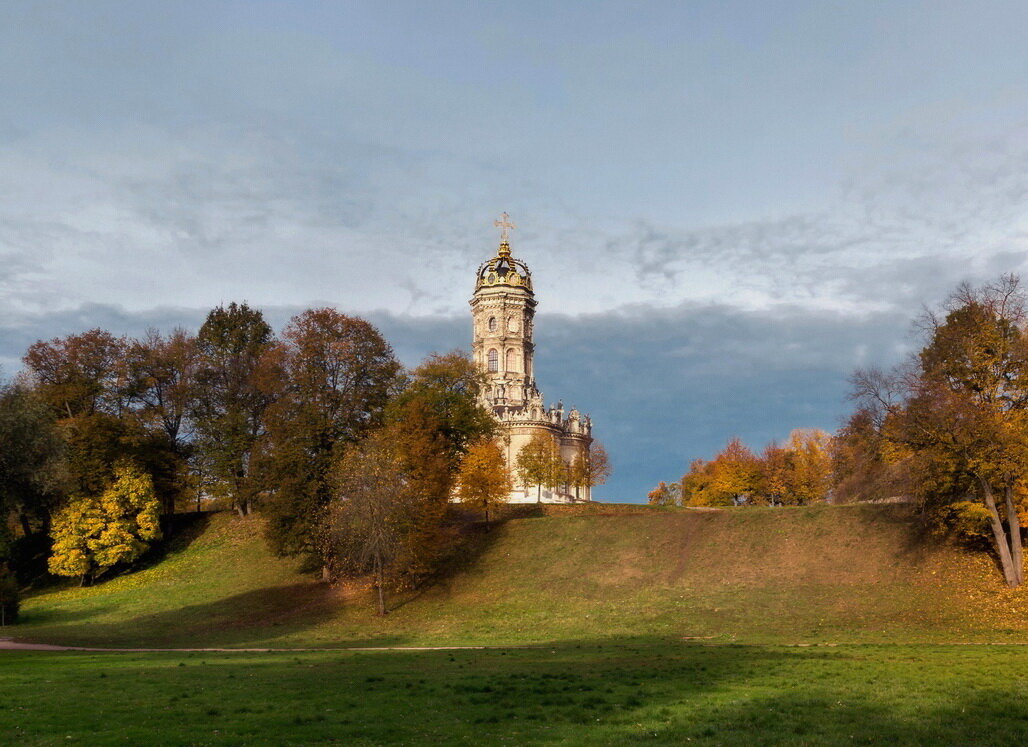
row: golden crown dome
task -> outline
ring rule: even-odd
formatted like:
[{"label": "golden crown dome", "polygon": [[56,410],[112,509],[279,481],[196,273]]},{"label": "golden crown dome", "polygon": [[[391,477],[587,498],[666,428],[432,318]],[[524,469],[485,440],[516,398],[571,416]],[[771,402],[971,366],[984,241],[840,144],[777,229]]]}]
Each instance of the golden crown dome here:
[{"label": "golden crown dome", "polygon": [[508,237],[508,231],[516,227],[510,222],[508,214],[504,212],[501,219],[494,221],[494,225],[501,229],[501,241],[496,256],[482,264],[479,268],[476,280],[476,291],[484,287],[499,286],[520,287],[532,292],[531,274],[526,264],[512,256]]}]

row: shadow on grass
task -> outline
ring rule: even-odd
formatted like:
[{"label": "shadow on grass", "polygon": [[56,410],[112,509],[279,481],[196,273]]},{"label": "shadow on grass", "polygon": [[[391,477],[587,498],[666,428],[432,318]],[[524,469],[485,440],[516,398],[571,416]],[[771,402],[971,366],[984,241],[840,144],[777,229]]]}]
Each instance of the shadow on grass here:
[{"label": "shadow on grass", "polygon": [[[582,641],[527,649],[400,652],[366,655],[323,653],[314,654],[74,656],[79,668],[66,655],[34,654],[36,666],[8,672],[21,678],[8,690],[19,701],[0,711],[0,724],[16,724],[22,739],[95,733],[110,741],[132,728],[159,729],[164,738],[175,743],[217,727],[220,740],[245,741],[260,733],[263,740],[299,743],[330,741],[373,743],[476,742],[630,744],[637,742],[731,744],[941,743],[1010,744],[1022,742],[1028,707],[1016,685],[1028,659],[1028,652],[944,647],[860,646],[809,649],[751,646],[704,646],[640,637]],[[124,711],[114,720],[89,705],[116,695]],[[217,709],[182,698],[210,687],[217,682]],[[105,671],[82,688],[83,672]]]}]

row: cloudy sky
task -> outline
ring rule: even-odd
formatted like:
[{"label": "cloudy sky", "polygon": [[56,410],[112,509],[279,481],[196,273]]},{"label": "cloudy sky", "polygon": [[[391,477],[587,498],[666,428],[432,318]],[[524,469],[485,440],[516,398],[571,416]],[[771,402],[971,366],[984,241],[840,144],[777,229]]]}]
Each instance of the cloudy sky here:
[{"label": "cloudy sky", "polygon": [[99,326],[134,335],[149,327],[198,326],[209,307],[235,299],[261,306],[277,326],[307,306],[328,304],[375,320],[407,364],[432,351],[469,345],[468,301],[474,268],[495,250],[494,216],[506,209],[517,223],[513,251],[532,266],[539,303],[537,376],[545,395],[590,412],[615,461],[615,477],[598,494],[610,500],[641,500],[657,480],[676,478],[692,458],[711,455],[733,434],[758,446],[797,427],[835,428],[848,408],[846,378],[856,366],[893,363],[911,347],[910,319],[962,280],[981,281],[1028,265],[1028,6],[1020,2],[443,2],[7,2],[0,6],[0,366],[10,376],[31,341]]}]

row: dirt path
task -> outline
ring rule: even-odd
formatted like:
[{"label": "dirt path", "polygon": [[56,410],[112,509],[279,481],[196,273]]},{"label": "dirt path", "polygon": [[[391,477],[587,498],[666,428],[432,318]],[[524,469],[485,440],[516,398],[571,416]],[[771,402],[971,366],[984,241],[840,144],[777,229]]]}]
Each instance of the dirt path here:
[{"label": "dirt path", "polygon": [[217,648],[213,647],[193,648],[144,648],[65,646],[51,644],[20,642],[10,638],[0,638],[0,651],[51,651],[134,653],[171,653],[208,652],[221,653],[244,652],[254,653],[293,652],[335,652],[358,651],[410,651],[415,652],[465,650],[511,649],[533,649],[546,647],[526,645],[513,645],[417,646],[366,646],[327,648],[276,648],[272,647],[254,648]]}]

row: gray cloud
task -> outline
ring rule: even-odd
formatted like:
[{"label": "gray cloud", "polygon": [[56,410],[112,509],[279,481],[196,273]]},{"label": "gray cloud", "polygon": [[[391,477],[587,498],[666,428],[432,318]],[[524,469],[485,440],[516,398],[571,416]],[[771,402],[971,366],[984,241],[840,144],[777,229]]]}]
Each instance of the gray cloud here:
[{"label": "gray cloud", "polygon": [[[692,458],[709,456],[734,434],[757,446],[773,438],[782,439],[795,427],[820,427],[833,431],[850,406],[846,399],[848,376],[856,366],[897,361],[909,346],[909,319],[893,314],[875,314],[856,321],[849,316],[791,308],[768,313],[747,312],[724,305],[687,305],[661,310],[639,307],[601,314],[570,316],[542,313],[537,323],[537,379],[548,400],[574,405],[593,416],[598,437],[609,447],[617,469],[611,483],[597,493],[608,499],[638,501],[656,481],[678,477]],[[0,328],[0,359],[8,373],[17,370],[17,360],[30,342],[99,326],[120,334],[138,335],[148,327],[197,329],[207,310],[166,307],[136,314],[108,305],[86,305],[73,311],[24,317]],[[386,311],[365,315],[380,328],[405,363],[413,366],[429,353],[468,347],[470,324],[467,317],[398,315]],[[279,330],[299,307],[265,307],[267,317]]]}]

